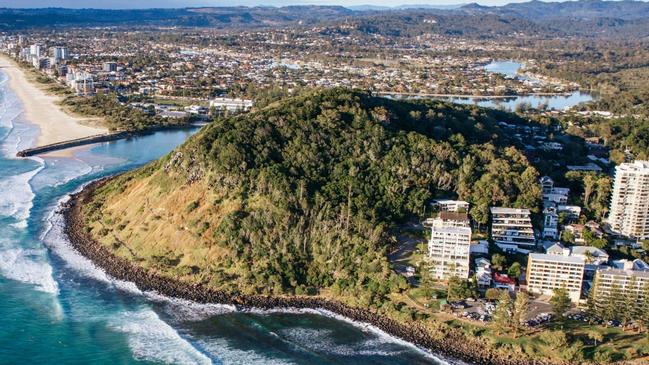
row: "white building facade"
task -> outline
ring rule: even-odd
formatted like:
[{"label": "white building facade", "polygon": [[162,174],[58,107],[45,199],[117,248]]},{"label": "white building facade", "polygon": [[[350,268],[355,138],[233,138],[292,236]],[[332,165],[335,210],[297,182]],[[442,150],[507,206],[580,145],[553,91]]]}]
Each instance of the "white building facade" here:
[{"label": "white building facade", "polygon": [[636,161],[632,163],[624,163],[619,165],[616,170],[608,222],[612,231],[621,234],[625,236],[642,240],[649,239],[649,161]]},{"label": "white building facade", "polygon": [[471,237],[471,229],[467,217],[463,221],[436,219],[431,228],[431,237],[428,246],[428,256],[431,266],[431,275],[437,280],[447,280],[453,277],[468,279],[469,275],[469,268]]}]

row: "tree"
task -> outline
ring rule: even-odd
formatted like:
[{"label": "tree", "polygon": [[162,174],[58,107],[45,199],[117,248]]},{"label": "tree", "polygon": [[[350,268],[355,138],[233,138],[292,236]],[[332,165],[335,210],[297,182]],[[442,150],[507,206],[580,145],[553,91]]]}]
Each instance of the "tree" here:
[{"label": "tree", "polygon": [[470,211],[471,216],[476,223],[478,223],[478,232],[480,229],[481,225],[487,224],[489,220],[489,207],[487,203],[484,203],[475,205]]},{"label": "tree", "polygon": [[599,331],[596,329],[592,329],[594,330],[589,330],[587,333],[588,338],[594,341],[594,346],[598,346],[598,342],[602,342],[604,339],[603,334]]},{"label": "tree", "polygon": [[586,304],[587,312],[591,318],[598,315],[598,295],[599,277],[600,276],[596,275],[592,285],[588,293],[587,300]]},{"label": "tree", "polygon": [[644,286],[642,293],[642,297],[643,299],[639,308],[638,309],[638,314],[639,312],[638,318],[639,322],[649,334],[649,281]]},{"label": "tree", "polygon": [[499,334],[506,330],[510,328],[512,323],[512,319],[511,315],[513,310],[512,300],[507,290],[503,290],[500,294],[493,316],[493,324],[497,333]]},{"label": "tree", "polygon": [[570,346],[561,351],[561,357],[565,360],[569,361],[572,363],[581,363],[584,358],[584,347],[581,341],[577,340]]},{"label": "tree", "polygon": [[562,241],[563,241],[570,244],[574,244],[575,242],[575,235],[571,232],[567,230],[563,230],[561,233],[561,237]]},{"label": "tree", "polygon": [[584,254],[585,260],[585,261],[587,264],[591,264],[593,261],[594,257],[592,252],[588,250],[586,250]]},{"label": "tree", "polygon": [[502,271],[506,263],[506,257],[500,254],[493,254],[491,258],[491,263],[495,270]]},{"label": "tree", "polygon": [[489,288],[485,293],[485,298],[489,300],[497,300],[500,296],[500,294],[502,290],[494,288]]},{"label": "tree", "polygon": [[509,267],[508,271],[508,275],[513,278],[517,279],[521,274],[521,267],[520,263],[516,262],[515,262]]},{"label": "tree", "polygon": [[619,305],[619,301],[622,295],[620,285],[614,280],[606,298],[603,298],[603,305],[600,312],[602,319],[606,321],[610,321],[618,317]]},{"label": "tree", "polygon": [[432,296],[433,291],[434,283],[432,272],[433,268],[433,263],[428,260],[423,260],[419,267],[419,287],[423,290],[425,295],[428,297]]},{"label": "tree", "polygon": [[561,330],[554,331],[547,331],[543,332],[541,336],[541,340],[547,344],[550,348],[554,349],[558,349],[566,346],[568,342],[567,336],[565,332]]},{"label": "tree", "polygon": [[596,363],[601,364],[610,364],[612,361],[612,354],[610,350],[611,349],[602,348],[598,348],[594,354],[593,358]]},{"label": "tree", "polygon": [[627,283],[626,288],[621,301],[622,302],[619,309],[619,317],[621,321],[624,328],[626,328],[631,321],[636,318],[636,314],[638,299],[638,291],[636,290],[638,286],[638,282],[636,277],[632,276]]},{"label": "tree", "polygon": [[473,294],[470,288],[468,280],[464,280],[457,277],[450,277],[448,284],[447,299],[450,301],[455,301],[464,299],[472,296]]},{"label": "tree", "polygon": [[594,175],[589,173],[584,176],[583,179],[584,190],[583,199],[584,205],[586,208],[590,208],[589,201],[594,188],[596,183],[596,179]]},{"label": "tree", "polygon": [[514,337],[517,337],[519,332],[524,329],[523,323],[527,316],[529,309],[529,297],[526,293],[522,292],[518,292],[515,300],[513,305],[512,320],[512,325],[514,332]]},{"label": "tree", "polygon": [[553,311],[558,320],[562,321],[565,313],[567,312],[571,305],[570,297],[566,288],[558,288],[553,290],[553,295],[550,301]]}]

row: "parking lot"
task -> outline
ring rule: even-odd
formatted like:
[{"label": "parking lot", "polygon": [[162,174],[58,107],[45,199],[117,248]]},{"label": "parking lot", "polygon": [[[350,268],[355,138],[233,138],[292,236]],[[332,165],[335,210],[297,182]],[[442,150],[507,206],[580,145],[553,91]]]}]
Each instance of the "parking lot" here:
[{"label": "parking lot", "polygon": [[[473,301],[469,300],[451,304],[454,314],[459,317],[477,321],[485,323],[491,321],[496,302],[493,302],[483,299]],[[531,300],[529,307],[528,315],[526,319],[528,325],[532,327],[545,323],[551,319],[551,315],[552,309],[550,304],[544,301],[536,300]]]}]

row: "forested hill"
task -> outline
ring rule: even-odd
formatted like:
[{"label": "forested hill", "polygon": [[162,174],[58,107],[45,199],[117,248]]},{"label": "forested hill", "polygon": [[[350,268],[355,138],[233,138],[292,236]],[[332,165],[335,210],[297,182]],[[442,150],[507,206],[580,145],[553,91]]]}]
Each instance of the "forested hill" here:
[{"label": "forested hill", "polygon": [[519,150],[509,146],[506,135],[498,126],[498,122],[523,123],[517,116],[508,113],[434,101],[408,102],[375,97],[363,92],[333,89],[315,91],[278,102],[248,114],[219,119],[203,129],[180,147],[159,161],[115,179],[96,191],[94,202],[86,207],[86,220],[92,235],[120,255],[166,274],[209,283],[217,288],[244,293],[292,293],[317,292],[323,289],[364,305],[377,304],[390,292],[399,289],[403,279],[390,270],[386,255],[391,243],[389,234],[394,222],[423,213],[427,203],[434,197],[455,193],[474,204],[473,214],[476,219],[485,221],[488,204],[533,207],[539,204],[538,174]]},{"label": "forested hill", "polygon": [[471,9],[484,12],[489,12],[514,16],[537,21],[560,18],[570,18],[576,20],[616,19],[629,20],[645,18],[649,17],[649,3],[642,1],[637,1],[627,0],[621,1],[599,0],[566,1],[558,2],[549,2],[535,0],[521,3],[511,3],[503,6],[491,7],[487,7],[471,5],[467,5],[460,9],[466,10]]},{"label": "forested hill", "polygon": [[253,27],[285,26],[301,24],[310,24],[327,20],[339,19],[352,14],[351,10],[338,6],[307,6],[265,7],[246,7],[242,6],[228,7],[183,8],[175,9],[131,9],[127,10],[105,9],[70,9],[60,8],[20,9],[0,8],[0,29],[19,29],[49,27],[108,26],[164,26],[230,28]]},{"label": "forested hill", "polygon": [[533,1],[491,7],[472,4],[459,7],[429,7],[415,8],[407,6],[393,8],[377,7],[364,7],[351,9],[340,6],[321,6],[249,7],[240,6],[167,9],[136,9],[126,10],[49,8],[43,9],[14,9],[0,8],[0,30],[21,30],[31,28],[97,26],[146,27],[201,27],[223,29],[293,27],[337,24],[348,30],[350,24],[358,25],[359,31],[394,36],[414,36],[427,33],[473,37],[529,36],[552,37],[573,36],[611,38],[641,38],[649,36],[649,3],[641,1],[622,1],[580,0],[578,1],[552,2]]}]

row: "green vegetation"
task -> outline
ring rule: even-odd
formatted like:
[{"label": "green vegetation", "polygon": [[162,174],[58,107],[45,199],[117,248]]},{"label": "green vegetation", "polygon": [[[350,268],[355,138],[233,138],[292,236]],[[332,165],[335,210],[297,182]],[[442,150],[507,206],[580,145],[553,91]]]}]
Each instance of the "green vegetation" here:
[{"label": "green vegetation", "polygon": [[[195,239],[207,249],[213,248],[228,258],[208,265],[187,264],[199,267],[205,277],[228,277],[226,282],[214,281],[220,287],[260,293],[293,293],[299,288],[329,289],[337,295],[358,299],[360,305],[381,306],[389,292],[398,291],[385,255],[390,245],[389,229],[394,222],[423,212],[424,205],[439,192],[455,192],[477,204],[538,204],[537,174],[520,151],[506,145],[508,140],[498,130],[497,121],[507,117],[514,123],[522,121],[510,114],[437,102],[399,102],[370,96],[364,93],[338,89],[316,92],[273,104],[253,114],[219,119],[193,138],[171,157],[128,176],[147,175],[151,177],[151,191],[183,189],[198,180],[208,186],[213,197],[201,199],[200,208],[195,198],[185,204],[184,212],[203,234]],[[103,188],[107,199],[130,186],[126,176]],[[167,195],[148,197],[154,205]],[[229,212],[218,211],[225,205],[233,207]],[[209,229],[203,229],[203,221],[209,222]]]},{"label": "green vegetation", "polygon": [[445,313],[438,313],[439,298],[462,299],[473,295],[473,284],[455,279],[446,294],[426,279],[429,266],[420,266],[421,287],[413,288],[393,271],[386,257],[396,241],[391,235],[395,223],[423,214],[426,202],[437,196],[455,194],[481,207],[494,204],[537,205],[540,197],[537,181],[538,174],[499,128],[497,122],[526,123],[512,114],[444,103],[439,101],[405,102],[373,97],[363,92],[336,89],[313,92],[273,103],[248,114],[219,118],[163,159],[112,180],[95,192],[94,201],[84,208],[86,223],[93,237],[123,257],[165,275],[235,293],[286,295],[320,295],[379,312],[401,321],[416,321],[441,337],[459,331],[483,347],[527,358],[564,359],[574,355],[592,359],[594,355],[587,352],[586,335],[571,335],[559,344],[542,341],[540,333],[530,333],[520,325],[529,308],[529,299],[519,295],[513,302],[507,291],[493,291],[487,296],[500,296],[494,328],[444,320]]},{"label": "green vegetation", "polygon": [[69,96],[62,101],[62,105],[74,113],[86,116],[99,117],[103,119],[106,126],[111,130],[140,131],[154,127],[166,127],[171,126],[184,125],[188,123],[188,119],[178,119],[170,118],[166,119],[161,117],[152,116],[139,109],[130,108],[120,103],[116,95],[112,94],[108,95],[96,95],[91,97]]},{"label": "green vegetation", "polygon": [[563,288],[555,289],[554,288],[552,297],[550,301],[556,320],[562,322],[564,318],[565,313],[570,309],[571,301],[567,289]]}]

